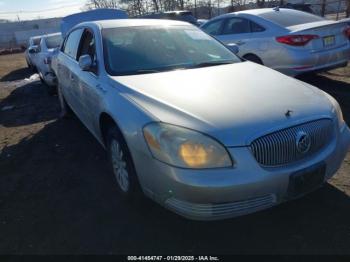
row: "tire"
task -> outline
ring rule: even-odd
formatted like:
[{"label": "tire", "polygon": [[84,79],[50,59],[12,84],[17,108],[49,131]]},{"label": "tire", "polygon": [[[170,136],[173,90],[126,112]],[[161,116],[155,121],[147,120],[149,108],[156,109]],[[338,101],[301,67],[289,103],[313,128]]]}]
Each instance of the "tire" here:
[{"label": "tire", "polygon": [[62,118],[69,118],[73,115],[73,111],[72,110],[66,101],[61,91],[59,84],[57,86],[57,91],[60,104],[61,109],[60,116]]},{"label": "tire", "polygon": [[252,54],[248,54],[242,57],[247,60],[258,64],[263,65],[263,63],[261,59],[257,56]]},{"label": "tire", "polygon": [[32,70],[32,65],[29,65],[31,64],[27,61],[26,61],[28,69],[31,70]]},{"label": "tire", "polygon": [[119,130],[116,126],[112,126],[107,130],[106,139],[106,144],[108,156],[109,163],[111,171],[115,179],[117,190],[120,196],[127,201],[134,200],[139,197],[141,190],[139,184],[131,155],[126,143]]},{"label": "tire", "polygon": [[50,96],[58,95],[57,94],[57,87],[53,86],[50,86],[46,84],[47,91]]},{"label": "tire", "polygon": [[57,95],[58,93],[57,87],[56,86],[48,85],[45,81],[45,80],[40,77],[41,83],[45,86],[45,90],[46,89],[48,94],[51,96]]}]

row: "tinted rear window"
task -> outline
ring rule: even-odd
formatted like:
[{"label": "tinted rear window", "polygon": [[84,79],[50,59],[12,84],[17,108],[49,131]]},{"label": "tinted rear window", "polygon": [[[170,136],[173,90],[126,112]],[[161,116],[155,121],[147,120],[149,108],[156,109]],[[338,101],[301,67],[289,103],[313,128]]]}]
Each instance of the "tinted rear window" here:
[{"label": "tinted rear window", "polygon": [[263,13],[259,15],[259,16],[263,18],[279,25],[283,27],[288,27],[303,24],[321,21],[325,20],[324,18],[311,14],[303,12],[298,11],[288,12],[282,10],[280,11],[276,11]]}]

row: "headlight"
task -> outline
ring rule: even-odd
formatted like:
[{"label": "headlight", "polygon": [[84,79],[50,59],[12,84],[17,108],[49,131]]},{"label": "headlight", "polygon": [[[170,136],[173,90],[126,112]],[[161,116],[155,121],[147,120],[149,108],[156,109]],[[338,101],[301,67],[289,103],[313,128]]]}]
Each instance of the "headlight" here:
[{"label": "headlight", "polygon": [[343,127],[345,122],[343,116],[342,111],[338,102],[333,97],[326,93],[325,93],[328,98],[329,99],[333,106],[333,108],[337,116],[339,128]]},{"label": "headlight", "polygon": [[233,165],[231,159],[225,148],[215,140],[201,133],[189,129],[162,123],[152,123],[145,126],[143,130],[144,136],[152,154],[157,159],[171,165],[184,168],[212,168],[229,167]]}]

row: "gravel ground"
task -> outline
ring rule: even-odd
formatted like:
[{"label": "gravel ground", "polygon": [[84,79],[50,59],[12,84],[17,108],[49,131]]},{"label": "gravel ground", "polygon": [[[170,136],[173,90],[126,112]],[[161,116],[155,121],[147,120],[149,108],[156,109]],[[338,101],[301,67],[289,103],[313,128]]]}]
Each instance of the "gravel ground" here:
[{"label": "gravel ground", "polygon": [[[230,254],[234,253],[247,254],[267,253],[280,254],[350,254],[350,153],[346,158],[341,169],[332,181],[317,191],[301,199],[289,202],[265,211],[242,217],[222,221],[208,222],[197,222],[184,219],[168,211],[147,199],[143,199],[136,203],[126,204],[119,199],[113,184],[113,179],[106,166],[105,152],[83,125],[76,118],[58,119],[59,109],[57,97],[48,95],[43,85],[26,69],[23,54],[0,56],[0,234],[0,254],[161,254]],[[346,121],[350,124],[350,66],[324,74],[303,77],[302,80],[315,85],[337,98],[342,107]]]}]

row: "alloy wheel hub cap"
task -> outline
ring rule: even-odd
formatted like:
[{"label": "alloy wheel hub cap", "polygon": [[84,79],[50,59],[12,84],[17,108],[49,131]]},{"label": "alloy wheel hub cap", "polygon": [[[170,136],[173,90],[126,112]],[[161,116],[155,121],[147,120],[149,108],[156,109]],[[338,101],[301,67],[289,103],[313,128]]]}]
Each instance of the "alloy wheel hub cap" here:
[{"label": "alloy wheel hub cap", "polygon": [[115,140],[112,140],[111,145],[111,156],[113,167],[113,171],[119,185],[122,191],[127,192],[129,191],[129,177],[128,172],[126,168],[126,163],[123,159],[124,154],[121,148],[119,143]]}]

